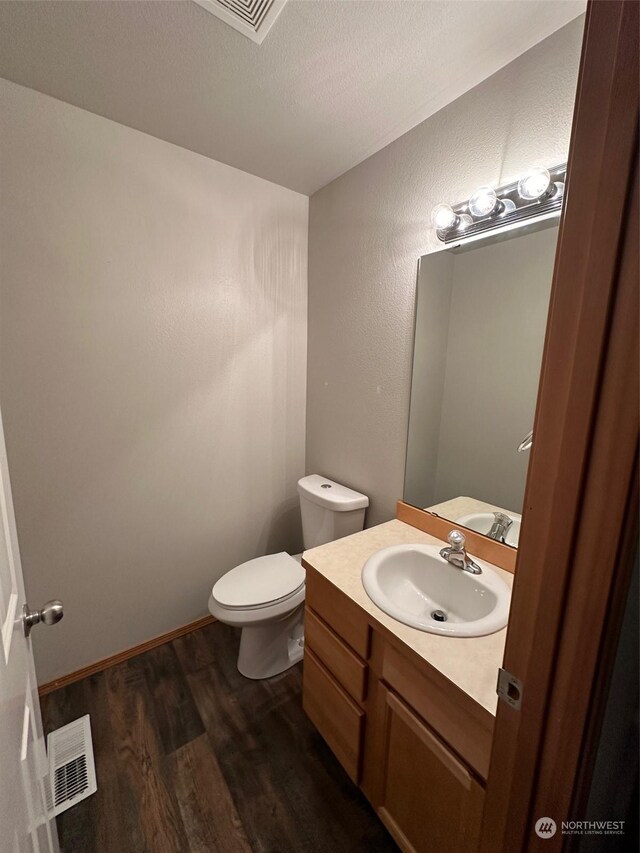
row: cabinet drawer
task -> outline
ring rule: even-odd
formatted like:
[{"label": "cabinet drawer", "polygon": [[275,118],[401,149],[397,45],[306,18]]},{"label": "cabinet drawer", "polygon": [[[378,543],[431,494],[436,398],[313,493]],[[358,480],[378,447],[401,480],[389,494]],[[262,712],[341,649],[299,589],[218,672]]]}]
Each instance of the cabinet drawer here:
[{"label": "cabinet drawer", "polygon": [[303,675],[303,708],[353,781],[357,784],[359,780],[361,745],[364,723],[364,713],[334,680],[309,648],[305,648]]},{"label": "cabinet drawer", "polygon": [[307,568],[306,585],[306,602],[333,630],[352,649],[364,660],[369,659],[370,629],[365,612],[355,603],[329,581],[306,563]]},{"label": "cabinet drawer", "polygon": [[362,702],[366,695],[367,665],[316,615],[308,608],[305,613],[305,647],[310,649],[321,661],[347,692],[358,702]]}]

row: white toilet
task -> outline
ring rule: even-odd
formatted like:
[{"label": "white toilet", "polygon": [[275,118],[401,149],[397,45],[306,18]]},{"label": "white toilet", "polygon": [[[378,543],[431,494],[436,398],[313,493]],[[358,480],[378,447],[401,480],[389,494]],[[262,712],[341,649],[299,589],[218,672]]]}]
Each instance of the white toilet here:
[{"label": "white toilet", "polygon": [[[250,560],[232,569],[219,579],[213,587],[208,606],[212,615],[221,622],[242,628],[238,665],[240,673],[251,679],[267,678],[284,671],[299,661],[303,654],[303,615],[305,592],[305,572],[300,563],[302,555],[290,556],[285,551]],[[309,549],[362,530],[366,508],[369,502],[366,496],[318,475],[309,475],[298,481],[302,520],[304,549]]]}]

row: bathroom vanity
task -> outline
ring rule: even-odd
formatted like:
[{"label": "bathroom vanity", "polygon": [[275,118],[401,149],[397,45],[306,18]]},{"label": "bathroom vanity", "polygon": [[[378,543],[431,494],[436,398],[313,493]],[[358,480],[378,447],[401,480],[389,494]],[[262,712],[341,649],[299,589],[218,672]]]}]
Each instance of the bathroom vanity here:
[{"label": "bathroom vanity", "polygon": [[[359,785],[401,848],[406,851],[437,850],[441,853],[465,853],[477,849],[497,701],[496,681],[503,654],[506,629],[486,636],[464,638],[435,635],[404,625],[383,612],[368,598],[361,581],[362,566],[371,555],[383,548],[404,543],[443,545],[438,539],[398,519],[305,552],[302,563],[307,568],[303,707],[353,781]],[[513,581],[510,572],[491,566],[509,585]]]}]

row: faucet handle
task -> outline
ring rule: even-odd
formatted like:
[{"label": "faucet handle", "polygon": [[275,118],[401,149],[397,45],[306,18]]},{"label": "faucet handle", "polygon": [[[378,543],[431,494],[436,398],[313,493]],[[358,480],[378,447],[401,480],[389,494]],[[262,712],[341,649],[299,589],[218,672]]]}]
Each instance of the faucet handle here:
[{"label": "faucet handle", "polygon": [[505,513],[499,512],[494,512],[494,519],[496,523],[504,525],[507,531],[513,523],[513,519]]},{"label": "faucet handle", "polygon": [[450,531],[448,535],[447,539],[453,551],[463,551],[464,549],[466,539],[463,533],[456,529]]}]

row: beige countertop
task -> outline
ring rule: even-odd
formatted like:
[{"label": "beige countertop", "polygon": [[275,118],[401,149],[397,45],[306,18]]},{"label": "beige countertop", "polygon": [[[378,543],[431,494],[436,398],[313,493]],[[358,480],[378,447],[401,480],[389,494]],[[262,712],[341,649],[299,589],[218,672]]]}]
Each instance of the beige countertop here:
[{"label": "beige countertop", "polygon": [[[492,714],[496,712],[497,701],[496,686],[498,670],[502,663],[507,628],[488,636],[469,638],[447,637],[417,630],[397,621],[378,608],[367,595],[361,581],[361,573],[364,563],[375,551],[395,544],[442,544],[438,539],[398,520],[394,520],[304,552],[303,557],[315,569],[360,606],[375,620]],[[511,587],[513,579],[512,574],[488,563]]]}]

